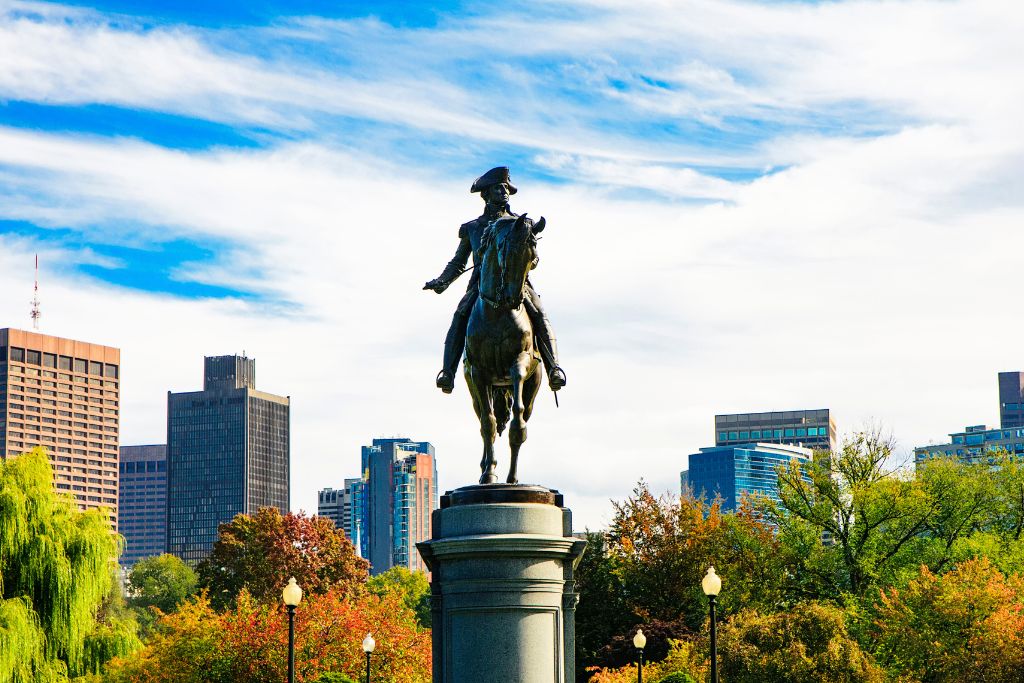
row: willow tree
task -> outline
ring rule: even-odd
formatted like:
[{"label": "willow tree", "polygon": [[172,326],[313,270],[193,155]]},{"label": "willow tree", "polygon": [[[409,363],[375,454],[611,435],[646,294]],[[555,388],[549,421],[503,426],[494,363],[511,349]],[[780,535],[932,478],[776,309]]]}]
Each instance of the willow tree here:
[{"label": "willow tree", "polygon": [[[113,585],[112,566],[119,554],[119,539],[110,528],[107,513],[99,510],[79,512],[70,497],[55,493],[51,466],[44,450],[40,449],[0,462],[0,680],[15,682],[59,681],[95,668],[95,653],[87,653],[87,644],[104,635],[104,626],[97,623],[97,612]],[[138,647],[138,638],[115,638],[121,650]]]}]

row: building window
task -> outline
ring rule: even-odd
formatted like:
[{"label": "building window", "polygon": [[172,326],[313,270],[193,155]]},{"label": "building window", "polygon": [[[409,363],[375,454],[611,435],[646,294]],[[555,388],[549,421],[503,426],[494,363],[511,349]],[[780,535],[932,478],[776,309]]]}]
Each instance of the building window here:
[{"label": "building window", "polygon": [[73,361],[73,368],[74,372],[84,374],[87,370],[87,365],[86,360],[74,358]]},{"label": "building window", "polygon": [[25,356],[25,350],[21,348],[15,347],[11,347],[10,352],[11,361],[24,362]]},{"label": "building window", "polygon": [[41,365],[41,352],[39,351],[28,349],[25,355],[27,364],[37,365]]},{"label": "building window", "polygon": [[89,361],[89,375],[103,376],[103,364],[99,362],[93,361]]}]

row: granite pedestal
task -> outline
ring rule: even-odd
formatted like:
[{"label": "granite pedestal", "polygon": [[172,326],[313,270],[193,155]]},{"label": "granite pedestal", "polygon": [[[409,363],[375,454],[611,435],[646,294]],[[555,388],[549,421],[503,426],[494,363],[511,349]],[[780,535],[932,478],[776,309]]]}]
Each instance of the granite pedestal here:
[{"label": "granite pedestal", "polygon": [[542,487],[498,484],[460,488],[442,495],[441,508],[432,513],[432,539],[417,545],[431,572],[433,637],[433,683],[570,683],[574,678],[576,597],[573,574],[587,543],[572,536],[571,515],[559,493]]}]

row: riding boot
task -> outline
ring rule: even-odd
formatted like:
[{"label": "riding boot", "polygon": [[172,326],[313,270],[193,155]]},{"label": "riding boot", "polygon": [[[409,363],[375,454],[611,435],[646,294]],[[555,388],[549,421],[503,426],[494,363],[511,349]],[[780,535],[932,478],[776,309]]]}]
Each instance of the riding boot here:
[{"label": "riding boot", "polygon": [[454,390],[455,375],[458,369],[458,365],[464,351],[468,321],[468,317],[457,311],[453,318],[452,323],[446,336],[443,360],[443,368],[437,377],[436,384],[445,393],[450,393]]},{"label": "riding boot", "polygon": [[565,371],[559,366],[558,359],[557,342],[551,325],[540,303],[539,297],[533,289],[528,287],[528,295],[525,299],[525,308],[533,326],[538,348],[546,369],[549,380],[549,386],[555,392],[566,385]]}]

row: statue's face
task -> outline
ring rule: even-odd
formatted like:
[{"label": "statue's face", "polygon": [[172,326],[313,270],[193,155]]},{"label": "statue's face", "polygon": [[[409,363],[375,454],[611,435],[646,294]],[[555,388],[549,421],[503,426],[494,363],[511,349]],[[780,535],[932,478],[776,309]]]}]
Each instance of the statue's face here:
[{"label": "statue's face", "polygon": [[498,183],[488,188],[484,194],[485,201],[490,204],[494,204],[503,205],[507,204],[510,196],[509,187],[504,183]]}]

